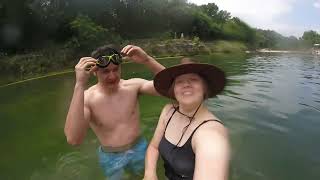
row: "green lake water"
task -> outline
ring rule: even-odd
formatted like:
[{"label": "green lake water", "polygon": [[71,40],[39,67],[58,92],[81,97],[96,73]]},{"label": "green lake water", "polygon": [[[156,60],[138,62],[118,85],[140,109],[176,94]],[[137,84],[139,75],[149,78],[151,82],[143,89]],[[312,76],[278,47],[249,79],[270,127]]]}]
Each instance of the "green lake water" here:
[{"label": "green lake water", "polygon": [[[305,55],[277,55],[224,55],[202,56],[196,57],[203,62],[214,64],[225,70],[228,77],[228,84],[223,93],[207,101],[209,107],[224,123],[229,130],[232,149],[232,159],[230,169],[230,180],[315,180],[320,179],[320,78],[320,57]],[[53,180],[64,179],[69,180],[104,179],[97,162],[96,149],[99,144],[93,133],[90,132],[81,146],[73,147],[67,144],[63,131],[65,118],[72,95],[74,84],[74,73],[69,73],[62,75],[54,76],[20,83],[0,88],[0,158],[0,180],[41,180],[48,179]],[[140,100],[142,125],[143,134],[149,139],[151,138],[163,105],[169,101],[161,97],[141,96]],[[152,79],[152,74],[142,65],[129,63],[122,66],[123,78],[139,77],[148,79]],[[178,63],[178,59],[166,59],[159,61],[167,67]],[[163,179],[163,170],[159,164],[159,179]],[[92,77],[91,84],[95,81]]]}]

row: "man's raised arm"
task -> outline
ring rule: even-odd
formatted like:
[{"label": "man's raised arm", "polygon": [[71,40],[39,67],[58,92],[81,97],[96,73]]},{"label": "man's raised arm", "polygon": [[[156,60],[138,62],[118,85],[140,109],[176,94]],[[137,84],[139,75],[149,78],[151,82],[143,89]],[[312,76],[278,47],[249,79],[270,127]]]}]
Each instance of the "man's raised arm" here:
[{"label": "man's raised arm", "polygon": [[90,57],[85,57],[80,59],[79,63],[75,66],[76,80],[76,84],[75,84],[73,96],[71,101],[65,124],[64,132],[66,136],[68,143],[72,145],[76,145],[81,144],[86,134],[87,130],[89,126],[90,115],[90,111],[89,107],[85,103],[85,99],[84,94],[88,79],[91,73],[93,72],[94,68],[88,71],[86,69],[91,66],[95,65],[96,60]]},{"label": "man's raised arm", "polygon": [[130,59],[134,62],[146,65],[154,74],[156,74],[162,70],[166,68],[158,62],[152,57],[147,54],[144,50],[137,46],[131,45],[126,45],[121,51],[121,52],[125,57]]},{"label": "man's raised arm", "polygon": [[[126,45],[121,51],[122,54],[127,58],[131,60],[136,63],[143,64],[155,74],[156,74],[166,68],[158,62],[153,58],[147,54],[144,50],[137,46],[130,45]],[[153,83],[153,81],[137,78],[135,78],[131,80],[133,81],[137,84],[139,85],[139,92],[144,94],[155,95],[159,96],[159,95],[155,89]]]}]

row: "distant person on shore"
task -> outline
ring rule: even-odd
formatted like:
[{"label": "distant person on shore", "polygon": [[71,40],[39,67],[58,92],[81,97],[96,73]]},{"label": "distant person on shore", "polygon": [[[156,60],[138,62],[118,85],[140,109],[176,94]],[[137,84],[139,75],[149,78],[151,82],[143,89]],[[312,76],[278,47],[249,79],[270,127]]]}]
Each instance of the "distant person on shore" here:
[{"label": "distant person on shore", "polygon": [[158,124],[153,137],[148,147],[146,155],[146,163],[144,180],[158,180],[156,171],[157,161],[160,154],[164,162],[165,175],[168,180],[226,180],[228,177],[228,171],[230,151],[229,146],[228,133],[222,122],[211,112],[208,109],[204,102],[207,98],[214,96],[223,90],[226,80],[224,72],[215,66],[207,64],[194,63],[190,59],[184,58],[181,64],[168,68],[160,72],[155,76],[154,81],[155,89],[162,95],[172,99],[174,103],[168,104],[164,107],[160,116]]},{"label": "distant person on shore", "polygon": [[[143,94],[158,95],[154,88],[153,81],[138,78],[134,78],[126,80],[121,78],[121,68],[122,56],[127,58],[136,63],[143,64],[155,74],[166,68],[160,64],[154,59],[143,51],[139,46],[128,45],[119,52],[113,47],[107,46],[100,47],[92,53],[91,57],[82,57],[75,67],[76,81],[73,95],[66,119],[64,131],[69,144],[74,145],[78,145],[82,143],[89,127],[91,128],[96,135],[101,145],[98,149],[99,160],[104,173],[108,180],[117,180],[122,179],[124,168],[135,174],[143,174],[145,153],[147,146],[145,138],[141,136],[139,113],[138,95]],[[87,83],[89,78],[93,73],[97,78],[97,83],[87,89]]]}]

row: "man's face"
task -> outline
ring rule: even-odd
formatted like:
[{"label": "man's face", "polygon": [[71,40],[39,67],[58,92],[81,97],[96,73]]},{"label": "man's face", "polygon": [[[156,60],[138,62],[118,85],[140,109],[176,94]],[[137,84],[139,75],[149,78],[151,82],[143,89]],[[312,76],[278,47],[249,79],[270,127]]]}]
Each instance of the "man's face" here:
[{"label": "man's face", "polygon": [[112,63],[110,63],[107,67],[103,68],[98,68],[96,73],[99,82],[109,86],[114,86],[118,85],[119,81],[120,81],[121,73],[121,66],[117,65],[115,65]]}]

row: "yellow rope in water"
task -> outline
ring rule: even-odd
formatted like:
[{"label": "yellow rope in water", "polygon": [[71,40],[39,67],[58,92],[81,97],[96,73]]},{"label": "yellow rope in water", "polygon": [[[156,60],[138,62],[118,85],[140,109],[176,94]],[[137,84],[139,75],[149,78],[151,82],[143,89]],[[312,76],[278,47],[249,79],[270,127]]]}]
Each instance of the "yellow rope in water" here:
[{"label": "yellow rope in water", "polygon": [[0,88],[16,84],[25,82],[38,79],[49,77],[57,75],[60,75],[68,73],[74,72],[74,70],[69,70],[67,71],[56,73],[46,75],[33,78],[23,80],[7,84],[3,85],[0,86]]},{"label": "yellow rope in water", "polygon": [[[49,77],[59,75],[70,73],[74,72],[74,70],[67,70],[67,71],[55,73],[50,74],[46,75],[33,78],[23,80],[11,83],[6,84],[4,85],[0,85],[0,88],[8,86],[17,84],[33,80]],[[160,57],[155,59],[169,59],[183,57],[185,56],[175,56],[173,57]],[[126,62],[122,63],[124,64],[131,63],[133,62],[128,61]]]}]

